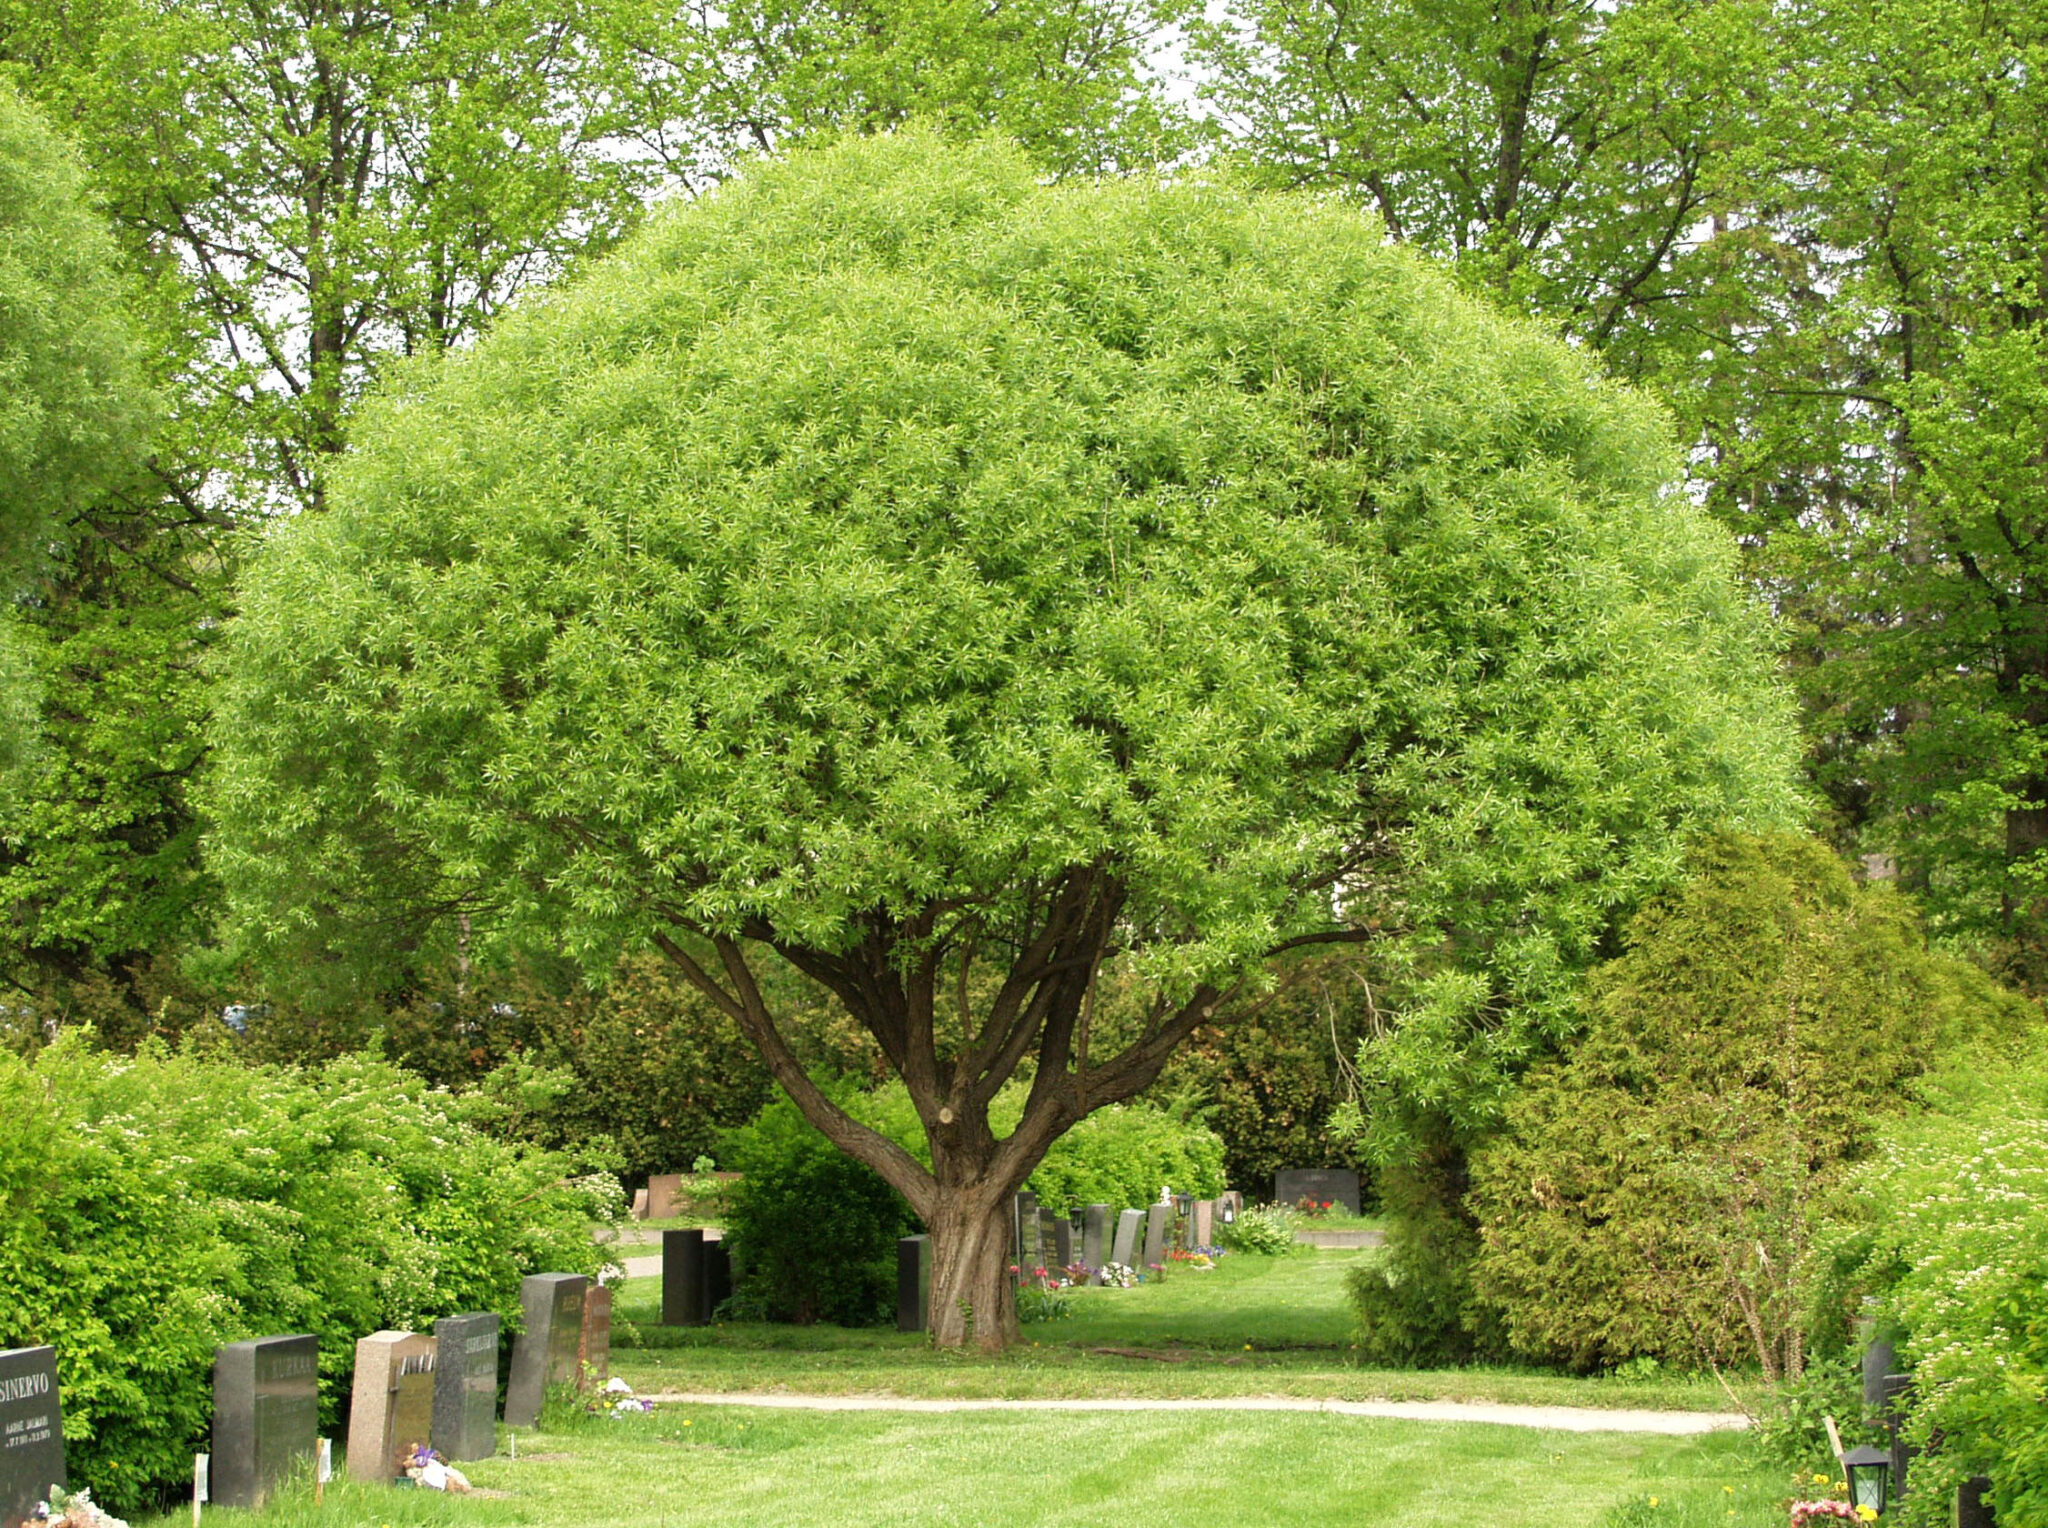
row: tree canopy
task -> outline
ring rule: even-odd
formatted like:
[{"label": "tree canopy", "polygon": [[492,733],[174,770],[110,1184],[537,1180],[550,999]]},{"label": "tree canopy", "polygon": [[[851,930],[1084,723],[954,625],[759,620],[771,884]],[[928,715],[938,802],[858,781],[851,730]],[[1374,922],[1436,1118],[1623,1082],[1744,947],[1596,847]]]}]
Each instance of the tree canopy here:
[{"label": "tree canopy", "polygon": [[[390,952],[457,910],[478,930],[562,943],[597,967],[653,939],[736,1018],[820,1128],[889,1176],[929,1221],[954,1189],[994,1205],[1074,1119],[1147,1086],[1181,1039],[1318,942],[1374,941],[1449,963],[1535,1013],[1635,899],[1673,874],[1687,832],[1790,814],[1792,741],[1759,616],[1733,585],[1724,538],[1680,496],[1660,416],[1567,350],[1469,302],[1355,211],[1203,181],[1046,185],[1021,155],[909,133],[796,156],[660,218],[619,257],[436,366],[414,369],[364,416],[329,514],[279,526],[247,577],[220,693],[217,862],[242,931],[259,945]],[[830,1105],[787,1054],[748,961],[771,950],[837,994],[906,1079],[935,1149],[932,1171]],[[1035,1082],[1018,1132],[995,1141],[986,1105],[1029,1057]],[[1098,976],[1113,963],[1134,1016],[1094,1033]],[[1530,1034],[1503,1023],[1492,1063],[1506,1066]]]}]

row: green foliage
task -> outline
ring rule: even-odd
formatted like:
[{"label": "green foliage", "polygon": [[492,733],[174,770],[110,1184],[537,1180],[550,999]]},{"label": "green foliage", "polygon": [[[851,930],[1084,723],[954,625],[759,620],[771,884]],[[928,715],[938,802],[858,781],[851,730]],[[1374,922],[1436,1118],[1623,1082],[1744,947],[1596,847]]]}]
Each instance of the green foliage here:
[{"label": "green foliage", "polygon": [[1296,1212],[1285,1205],[1251,1205],[1242,1210],[1232,1223],[1220,1227],[1219,1233],[1223,1245],[1229,1249],[1268,1256],[1287,1256],[1300,1250],[1294,1238],[1299,1221]]},{"label": "green foliage", "polygon": [[353,1056],[304,1074],[149,1047],[118,1060],[68,1038],[28,1062],[0,1051],[0,1347],[49,1342],[58,1347],[68,1456],[73,1476],[116,1510],[131,1511],[155,1490],[186,1481],[210,1423],[213,1348],[244,1337],[306,1331],[321,1338],[323,1419],[339,1420],[356,1338],[380,1327],[417,1327],[456,1310],[489,1309],[517,1318],[519,1278],[536,1270],[596,1271],[588,1218],[616,1198],[616,1185],[565,1183],[559,1158],[502,1146],[475,1128],[487,1107],[462,1108],[391,1066]]},{"label": "green foliage", "polygon": [[328,515],[281,524],[250,573],[219,709],[216,855],[243,938],[274,954],[362,927],[346,910],[472,907],[496,934],[544,933],[601,968],[663,921],[840,949],[889,916],[948,906],[1001,922],[1078,864],[1114,867],[1126,931],[1173,930],[1138,953],[1147,979],[1174,991],[1241,981],[1283,937],[1331,931],[1336,866],[1358,874],[1343,919],[1453,958],[1525,1002],[1487,1016],[1498,1040],[1468,1067],[1460,1028],[1403,1031],[1412,1074],[1451,1073],[1480,1114],[1556,1010],[1552,995],[1618,911],[1669,877],[1690,827],[1788,813],[1790,745],[1757,614],[1728,583],[1728,547],[1662,486],[1675,468],[1655,413],[1561,348],[1478,310],[1347,212],[1204,181],[1046,186],[1026,160],[909,134],[797,157],[667,213],[619,260],[406,383],[369,413]]},{"label": "green foliage", "polygon": [[1382,1207],[1387,1219],[1387,1241],[1378,1256],[1354,1269],[1348,1281],[1360,1361],[1407,1368],[1501,1358],[1506,1352],[1504,1337],[1490,1312],[1475,1298],[1471,1269],[1480,1246],[1479,1231],[1464,1201],[1467,1184],[1463,1152],[1440,1133],[1420,1146],[1412,1160],[1386,1166],[1380,1176]]},{"label": "green foliage", "polygon": [[840,1152],[784,1097],[770,1102],[752,1122],[728,1135],[721,1156],[741,1176],[730,1196],[724,1228],[734,1263],[733,1311],[743,1319],[871,1325],[893,1320],[896,1300],[896,1243],[914,1231],[917,1222],[899,1195],[871,1169]]},{"label": "green foliage", "polygon": [[1053,1144],[1027,1183],[1044,1207],[1061,1214],[1091,1203],[1109,1204],[1113,1211],[1155,1203],[1162,1185],[1198,1197],[1213,1197],[1225,1188],[1223,1143],[1216,1133],[1184,1104],[1165,1107],[1142,1103],[1107,1106],[1082,1120]]},{"label": "green foliage", "polygon": [[1856,1281],[1881,1293],[1885,1322],[1906,1334],[1899,1350],[1915,1376],[1907,1434],[1923,1445],[1938,1430],[1941,1448],[1915,1461],[1909,1524],[1946,1521],[1925,1509],[1944,1503],[1955,1480],[1989,1474],[1999,1523],[2048,1524],[2048,1423],[2041,1401],[2048,1388],[2048,1080],[2035,1039],[2003,1061],[1979,1054],[1944,1071],[1928,1088],[1928,1110],[1886,1123],[1881,1150],[1855,1182],[1863,1197],[1846,1223],[1843,1256],[1855,1264]]},{"label": "green foliage", "polygon": [[1350,1062],[1366,1029],[1372,998],[1364,968],[1344,961],[1311,982],[1303,982],[1233,1024],[1199,1030],[1162,1079],[1162,1087],[1186,1092],[1202,1100],[1204,1119],[1224,1143],[1225,1182],[1258,1192],[1271,1187],[1276,1172],[1292,1168],[1348,1165],[1353,1153],[1329,1128],[1332,1114],[1354,1086]]},{"label": "green foliage", "polygon": [[1485,1239],[1472,1276],[1518,1353],[1579,1368],[1602,1368],[1641,1353],[1679,1364],[1759,1364],[1770,1379],[1799,1377],[1811,1314],[1812,1245],[1827,1199],[1872,1147],[1875,1130],[1908,1105],[1908,1084],[1950,1049],[1982,1035],[2026,1032],[2038,1015],[1971,967],[1929,951],[1913,911],[1888,886],[1856,884],[1830,850],[1813,840],[1724,838],[1701,845],[1686,886],[1653,904],[1630,927],[1628,952],[1594,975],[1586,1031],[1563,1061],[1536,1072],[1509,1111],[1509,1130],[1474,1156],[1471,1202]]}]

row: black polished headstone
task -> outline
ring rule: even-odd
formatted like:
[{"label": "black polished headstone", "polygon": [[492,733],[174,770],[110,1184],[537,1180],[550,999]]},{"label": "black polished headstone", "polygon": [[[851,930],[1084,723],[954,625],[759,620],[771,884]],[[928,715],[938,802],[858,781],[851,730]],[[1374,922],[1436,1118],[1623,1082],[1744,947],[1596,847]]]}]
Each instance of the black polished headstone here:
[{"label": "black polished headstone", "polygon": [[1862,1382],[1864,1410],[1867,1417],[1874,1419],[1883,1413],[1885,1404],[1884,1381],[1886,1376],[1895,1371],[1896,1365],[1894,1346],[1888,1342],[1878,1341],[1870,1344],[1865,1350],[1862,1360]]},{"label": "black polished headstone", "polygon": [[434,1333],[437,1343],[431,1435],[432,1447],[446,1459],[460,1461],[488,1458],[494,1454],[501,1319],[496,1313],[478,1312],[444,1318],[435,1322]]},{"label": "black polished headstone", "polygon": [[897,1331],[902,1332],[920,1332],[927,1329],[929,1308],[930,1240],[928,1235],[918,1235],[899,1239],[897,1270]]},{"label": "black polished headstone", "polygon": [[705,1289],[705,1236],[701,1228],[663,1232],[662,1244],[662,1296],[661,1325],[692,1326],[706,1324],[708,1317]]},{"label": "black polished headstone", "polygon": [[1014,1214],[1016,1233],[1013,1245],[1013,1254],[1020,1270],[1027,1270],[1038,1263],[1039,1219],[1038,1196],[1026,1190],[1017,1194],[1014,1199]]},{"label": "black polished headstone", "polygon": [[214,1408],[210,1463],[210,1497],[215,1505],[257,1509],[295,1468],[313,1458],[318,1430],[318,1337],[300,1334],[253,1339],[218,1347],[214,1368]]},{"label": "black polished headstone", "polygon": [[515,1340],[503,1418],[509,1427],[532,1427],[539,1418],[549,1384],[573,1384],[577,1378],[577,1355],[582,1326],[582,1306],[588,1279],[580,1274],[546,1273],[526,1277],[520,1285],[524,1328]]},{"label": "black polished headstone", "polygon": [[0,1351],[0,1528],[16,1528],[50,1496],[52,1486],[68,1488],[54,1347],[41,1346]]},{"label": "black polished headstone", "polygon": [[1074,1264],[1074,1231],[1071,1219],[1060,1217],[1054,1221],[1052,1228],[1052,1265],[1055,1269],[1062,1270]]},{"label": "black polished headstone", "polygon": [[1285,1170],[1276,1172],[1274,1200],[1277,1204],[1292,1207],[1305,1197],[1317,1204],[1327,1202],[1339,1205],[1353,1215],[1361,1214],[1360,1180],[1356,1171],[1345,1169],[1318,1169],[1314,1170]]},{"label": "black polished headstone", "polygon": [[731,1297],[733,1290],[733,1272],[730,1252],[723,1241],[706,1241],[704,1249],[704,1319],[707,1324],[713,1320],[719,1308]]},{"label": "black polished headstone", "polygon": [[1991,1484],[1989,1477],[1975,1476],[1958,1486],[1954,1511],[1954,1528],[1995,1528],[1996,1518],[1990,1498]]}]

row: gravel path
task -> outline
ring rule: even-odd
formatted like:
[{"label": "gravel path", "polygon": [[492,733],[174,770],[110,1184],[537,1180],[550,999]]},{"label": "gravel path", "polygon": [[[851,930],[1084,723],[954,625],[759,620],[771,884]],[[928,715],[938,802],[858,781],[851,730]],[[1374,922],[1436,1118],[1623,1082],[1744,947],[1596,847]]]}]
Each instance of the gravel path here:
[{"label": "gravel path", "polygon": [[936,1399],[877,1396],[839,1396],[768,1393],[662,1392],[645,1397],[657,1403],[711,1405],[845,1412],[953,1412],[976,1411],[1135,1412],[1176,1411],[1305,1412],[1425,1421],[1478,1423],[1575,1432],[1617,1432],[1682,1436],[1741,1429],[1749,1424],[1741,1414],[1634,1410],[1435,1401],[1353,1401],[1274,1397],[1158,1399]]}]

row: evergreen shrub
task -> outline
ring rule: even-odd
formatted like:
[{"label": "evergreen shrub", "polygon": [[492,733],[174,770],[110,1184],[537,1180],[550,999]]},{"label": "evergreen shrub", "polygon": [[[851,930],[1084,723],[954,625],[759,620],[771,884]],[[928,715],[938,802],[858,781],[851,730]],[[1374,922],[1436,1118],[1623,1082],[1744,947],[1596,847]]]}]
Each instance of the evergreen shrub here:
[{"label": "evergreen shrub", "polygon": [[589,1220],[618,1212],[616,1180],[565,1181],[562,1158],[497,1142],[477,1127],[490,1104],[458,1101],[385,1062],[349,1056],[301,1073],[144,1044],[133,1057],[114,1057],[68,1036],[28,1060],[0,1051],[0,1348],[51,1343],[57,1350],[67,1456],[73,1480],[123,1516],[190,1482],[193,1453],[207,1449],[214,1348],[247,1337],[310,1331],[320,1337],[322,1423],[342,1421],[356,1338],[382,1328],[422,1328],[443,1314],[486,1309],[517,1319],[519,1279],[538,1270],[597,1271]]}]

